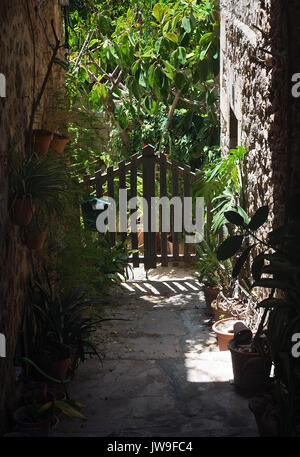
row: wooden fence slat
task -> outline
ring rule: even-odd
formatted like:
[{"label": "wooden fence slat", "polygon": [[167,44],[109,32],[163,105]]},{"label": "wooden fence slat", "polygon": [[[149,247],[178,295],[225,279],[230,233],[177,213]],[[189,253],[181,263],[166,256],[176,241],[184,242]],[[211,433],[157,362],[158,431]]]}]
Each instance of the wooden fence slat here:
[{"label": "wooden fence slat", "polygon": [[[191,167],[186,165],[184,168],[185,173],[184,174],[184,196],[186,197],[190,197],[191,195],[191,177],[190,175],[191,171]],[[184,243],[184,262],[186,263],[190,263],[191,257],[190,258],[190,253],[189,244]]]},{"label": "wooden fence slat", "polygon": [[[162,266],[168,266],[168,251],[167,253],[168,246],[167,237],[167,233],[162,231],[162,208],[160,208],[160,212],[159,216],[160,220],[160,240],[161,258],[161,262]],[[167,197],[167,187],[166,170],[167,172],[166,163],[166,155],[161,153],[160,158],[160,198],[165,197]]]},{"label": "wooden fence slat", "polygon": [[[172,233],[173,251],[173,260],[178,262],[179,258],[179,241],[178,232],[174,232],[175,220],[175,212],[173,207],[172,205],[171,212]],[[177,197],[179,192],[178,183],[178,166],[176,162],[173,162],[172,167],[172,191],[173,197]]]},{"label": "wooden fence slat", "polygon": [[[191,259],[190,246],[184,242],[184,255],[180,255],[179,234],[175,230],[175,212],[172,205],[171,210],[171,231],[173,246],[173,255],[168,255],[168,234],[162,231],[162,208],[160,208],[159,217],[160,252],[157,254],[157,245],[156,228],[152,233],[152,228],[156,227],[155,220],[157,216],[151,205],[151,198],[155,196],[156,181],[160,180],[160,198],[168,197],[167,182],[167,173],[171,172],[172,197],[178,197],[181,193],[183,180],[183,197],[191,197],[191,184],[199,178],[197,169],[193,174],[189,166],[180,167],[177,162],[169,162],[164,154],[158,156],[154,154],[154,149],[150,144],[142,148],[142,155],[136,154],[132,156],[130,162],[120,161],[118,168],[108,167],[105,174],[100,169],[93,176],[87,175],[83,177],[82,190],[82,198],[92,194],[91,189],[96,190],[96,196],[100,199],[103,195],[103,186],[107,181],[107,193],[109,197],[115,198],[115,190],[114,179],[119,176],[119,189],[126,189],[126,173],[130,173],[130,198],[137,197],[138,167],[141,163],[143,171],[143,196],[148,204],[143,210],[145,214],[144,221],[144,228],[147,222],[148,231],[143,233],[144,237],[144,253],[142,257],[139,252],[139,234],[131,232],[131,248],[138,251],[130,257],[134,267],[144,264],[146,270],[156,267],[157,262],[167,267],[169,261],[184,260],[185,263],[190,263]],[[211,203],[209,203],[207,210],[206,236],[210,229],[212,221]],[[127,224],[125,218],[121,225],[121,239],[125,241],[127,234]],[[115,244],[117,238],[115,233],[110,233],[111,244]],[[132,209],[129,213],[134,214],[137,209]],[[156,171],[156,166],[160,166],[158,174]],[[184,223],[184,214],[180,215]]]},{"label": "wooden fence slat", "polygon": [[103,180],[101,171],[99,171],[95,173],[95,178],[96,194],[97,198],[101,198],[103,195]]},{"label": "wooden fence slat", "polygon": [[[126,189],[126,178],[125,165],[126,165],[125,161],[121,161],[119,164],[119,189]],[[127,215],[126,217],[126,227],[121,226],[122,225],[122,221],[120,220],[120,227],[121,237],[121,241],[125,241],[127,237]],[[127,214],[127,200],[126,202],[126,216]]]},{"label": "wooden fence slat", "polygon": [[[144,231],[144,243],[145,269],[156,268],[156,233],[151,231],[152,220],[155,216],[151,210],[151,197],[155,197],[155,159],[154,150],[153,146],[148,145],[143,148],[143,196],[147,203],[148,203],[147,207],[143,207],[144,217],[144,227],[149,231]],[[145,216],[146,210],[148,214],[148,222]]]},{"label": "wooden fence slat", "polygon": [[[108,196],[114,199],[115,195],[114,194],[114,186],[113,167],[111,166],[107,168],[107,181],[108,185],[107,186],[108,192]],[[116,235],[114,232],[110,232],[110,239],[112,244],[115,244],[116,239]]]},{"label": "wooden fence slat", "polygon": [[[132,156],[131,160],[130,179],[130,198],[138,197],[137,196],[137,154],[133,156]],[[138,250],[139,248],[138,237],[138,233],[134,232],[131,232],[131,241],[132,249],[134,250]],[[134,268],[139,267],[139,252],[137,252],[132,254],[133,266]],[[133,214],[137,211],[134,209],[130,209],[131,214]]]}]

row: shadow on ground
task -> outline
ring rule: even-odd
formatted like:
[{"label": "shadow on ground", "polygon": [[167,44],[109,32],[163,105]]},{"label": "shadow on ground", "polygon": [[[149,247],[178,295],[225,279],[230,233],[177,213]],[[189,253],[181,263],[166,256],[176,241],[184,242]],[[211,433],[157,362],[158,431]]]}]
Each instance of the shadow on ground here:
[{"label": "shadow on ground", "polygon": [[69,388],[70,397],[86,404],[85,413],[88,419],[83,423],[61,422],[57,436],[106,436],[125,437],[142,436],[178,437],[233,436],[257,436],[255,422],[248,408],[248,400],[238,395],[231,382],[232,374],[230,355],[229,351],[219,352],[209,319],[205,313],[205,306],[200,284],[189,272],[165,269],[149,275],[147,281],[141,270],[116,294],[111,296],[110,316],[117,319],[97,331],[96,341],[105,356],[102,367],[94,358],[82,364]]}]

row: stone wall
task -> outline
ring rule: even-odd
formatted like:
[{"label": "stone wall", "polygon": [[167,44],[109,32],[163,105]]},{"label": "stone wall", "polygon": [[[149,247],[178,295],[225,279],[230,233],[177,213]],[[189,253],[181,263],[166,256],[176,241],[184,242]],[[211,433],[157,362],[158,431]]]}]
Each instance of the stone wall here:
[{"label": "stone wall", "polygon": [[[40,264],[39,256],[28,250],[22,243],[22,228],[12,225],[9,215],[11,200],[8,184],[8,165],[9,155],[14,148],[19,154],[24,154],[25,132],[28,127],[32,103],[40,88],[52,53],[42,26],[34,7],[40,2],[36,0],[1,0],[0,9],[0,72],[6,77],[6,98],[0,98],[0,332],[6,336],[7,358],[0,358],[0,433],[4,428],[14,401],[15,373],[13,360],[18,339],[20,334],[25,298],[33,263]],[[47,100],[55,90],[64,90],[64,70],[55,64],[46,92],[43,97],[35,118],[34,127],[48,129],[55,131],[61,129],[61,124],[57,125],[58,120],[54,112],[46,116]],[[59,38],[63,45],[61,7],[58,0],[41,1],[40,15],[45,22],[48,36],[53,40],[50,24],[52,18]],[[60,52],[60,57],[63,57],[63,48]]]},{"label": "stone wall", "polygon": [[273,211],[277,224],[282,218],[285,198],[288,182],[287,171],[288,161],[287,146],[288,142],[287,109],[290,76],[285,55],[287,46],[286,23],[284,9],[284,2],[275,0],[221,0],[221,142],[223,155],[227,153],[229,147],[234,147],[235,131],[237,126],[237,143],[246,145],[247,152],[244,165],[245,189],[248,211],[252,215],[259,206],[268,204]]}]

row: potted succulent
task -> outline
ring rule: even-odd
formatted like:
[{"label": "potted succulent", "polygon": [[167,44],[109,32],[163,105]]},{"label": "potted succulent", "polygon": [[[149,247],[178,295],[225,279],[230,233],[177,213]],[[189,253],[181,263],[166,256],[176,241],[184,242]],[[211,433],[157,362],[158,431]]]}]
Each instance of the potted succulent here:
[{"label": "potted succulent", "polygon": [[286,224],[269,231],[265,237],[261,238],[258,231],[268,219],[269,211],[268,205],[258,209],[249,222],[245,222],[244,218],[233,211],[225,213],[226,219],[237,227],[238,232],[223,242],[218,251],[218,258],[222,261],[242,251],[237,260],[233,269],[233,276],[237,276],[247,260],[251,251],[255,248],[256,252],[251,264],[252,288],[260,288],[264,293],[263,299],[256,305],[263,311],[258,329],[254,339],[255,348],[260,355],[274,365],[273,389],[270,393],[272,400],[266,402],[265,408],[258,408],[255,415],[259,416],[272,409],[272,414],[265,415],[264,420],[268,416],[270,420],[277,416],[276,433],[281,436],[295,436],[299,434],[300,414],[300,372],[299,359],[294,355],[295,338],[300,332],[300,262],[299,215],[298,208],[299,194],[290,199],[286,209]]},{"label": "potted succulent", "polygon": [[26,226],[30,223],[37,204],[41,205],[45,205],[48,211],[57,209],[61,201],[61,197],[66,195],[67,175],[64,165],[57,162],[50,157],[44,158],[38,158],[34,155],[28,156],[24,156],[21,154],[12,153],[10,157],[9,169],[10,175],[10,185],[12,197],[11,214],[13,223],[17,225]]},{"label": "potted succulent", "polygon": [[61,293],[54,290],[49,281],[47,286],[41,286],[40,282],[35,282],[32,291],[31,300],[33,307],[37,330],[33,352],[33,358],[41,367],[44,372],[51,377],[60,380],[66,380],[69,375],[72,374],[72,370],[77,360],[84,361],[87,354],[95,354],[101,361],[101,355],[91,340],[91,336],[95,329],[97,324],[106,319],[94,318],[88,315],[89,306],[101,303],[103,302],[99,300],[89,300],[85,299],[83,287],[74,291]]},{"label": "potted succulent", "polygon": [[216,299],[221,289],[225,290],[229,287],[230,281],[230,269],[231,263],[227,261],[223,262],[219,262],[217,258],[217,235],[210,235],[209,239],[203,240],[200,244],[195,246],[197,258],[196,263],[196,271],[199,278],[199,281],[203,283],[203,288],[208,314],[213,314],[213,311],[211,307],[212,302]]}]

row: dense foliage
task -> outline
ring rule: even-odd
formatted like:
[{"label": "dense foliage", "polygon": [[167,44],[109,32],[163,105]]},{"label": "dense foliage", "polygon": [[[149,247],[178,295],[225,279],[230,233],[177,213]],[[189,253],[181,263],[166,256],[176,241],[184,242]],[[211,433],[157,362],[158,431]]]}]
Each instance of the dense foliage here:
[{"label": "dense foliage", "polygon": [[218,144],[217,87],[216,78],[219,72],[219,16],[214,6],[214,1],[179,1],[161,0],[157,3],[151,0],[119,2],[111,1],[104,2],[97,0],[84,2],[72,1],[69,13],[70,70],[68,76],[69,93],[72,107],[78,104],[87,112],[98,114],[104,112],[111,125],[110,153],[115,153],[116,160],[127,157],[138,150],[145,143],[152,143],[156,149],[169,153],[182,163],[191,163],[194,167],[202,164],[204,146],[214,146]]}]

